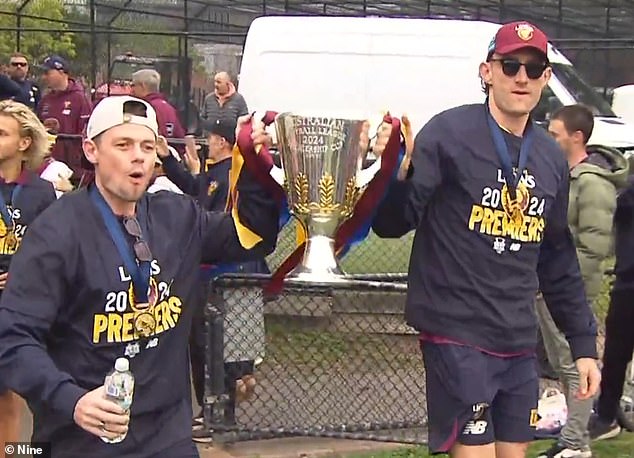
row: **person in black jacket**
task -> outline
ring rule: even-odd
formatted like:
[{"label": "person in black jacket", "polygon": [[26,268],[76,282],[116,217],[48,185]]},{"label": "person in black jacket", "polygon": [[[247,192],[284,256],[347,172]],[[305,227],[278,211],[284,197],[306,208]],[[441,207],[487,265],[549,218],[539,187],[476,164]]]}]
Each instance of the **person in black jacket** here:
[{"label": "person in black jacket", "polygon": [[[33,412],[33,442],[50,442],[52,458],[94,457],[175,458],[199,457],[192,440],[188,340],[194,308],[193,298],[200,262],[217,263],[259,258],[275,249],[279,214],[278,205],[245,170],[236,183],[242,197],[236,209],[242,225],[261,238],[259,242],[247,250],[244,236],[229,213],[202,210],[191,197],[168,192],[146,193],[155,162],[158,127],[155,111],[147,102],[126,95],[103,98],[91,114],[83,147],[85,156],[95,169],[95,182],[54,202],[31,226],[11,264],[11,273],[0,302],[0,380],[27,400]],[[128,357],[135,380],[134,397],[129,413],[105,398],[104,379],[118,357]],[[254,144],[267,141],[263,126],[254,125]],[[100,437],[113,438],[127,431],[126,439],[116,445],[103,442]]]},{"label": "person in black jacket", "polygon": [[[204,171],[201,171],[201,163],[197,151],[187,144],[184,158],[189,170],[164,148],[161,156],[166,176],[184,192],[196,197],[202,207],[209,210],[225,211],[229,190],[229,175],[232,163],[232,153],[235,142],[236,123],[228,120],[217,120],[204,125],[208,133],[208,158],[205,162]],[[198,404],[203,405],[205,374],[205,324],[203,308],[207,301],[210,281],[220,272],[270,273],[266,262],[264,258],[252,261],[221,266],[202,266],[199,289],[200,313],[194,318],[190,343],[191,362],[194,391]],[[230,399],[225,414],[225,420],[230,423],[235,423],[236,384],[246,391],[252,392],[255,387],[255,379],[248,376],[254,372],[254,362],[250,360],[225,363],[225,385]],[[194,440],[201,442],[210,442],[208,431],[199,427],[203,420],[202,410],[193,418]]]},{"label": "person in black jacket", "polygon": [[[49,145],[46,131],[36,116],[27,106],[11,100],[0,101],[0,283],[0,296],[6,285],[10,264],[28,228],[38,215],[56,199],[53,187],[50,183],[40,178],[36,171],[44,161]],[[0,444],[19,441],[19,426],[22,415],[22,403],[16,394],[9,390],[0,375]]]},{"label": "person in black jacket", "polygon": [[26,104],[28,101],[24,93],[19,85],[8,76],[6,74],[0,73],[0,100],[14,100],[21,103]]},{"label": "person in black jacket", "polygon": [[614,216],[615,234],[615,280],[612,288],[609,307],[605,322],[605,342],[600,393],[596,408],[596,414],[591,417],[589,424],[589,431],[591,440],[600,440],[612,438],[618,435],[621,429],[617,421],[617,414],[620,404],[628,364],[632,359],[634,348],[634,333],[631,328],[634,323],[634,307],[632,303],[632,294],[634,290],[634,175],[630,175],[628,185],[617,198],[617,208]]},{"label": "person in black jacket", "polygon": [[434,116],[418,134],[411,156],[403,162],[405,180],[393,182],[373,221],[373,229],[380,237],[399,237],[411,230],[416,230],[409,267],[406,317],[408,324],[419,331],[425,367],[430,450],[435,453],[449,453],[453,456],[523,457],[536,428],[538,387],[535,358],[537,326],[533,299],[540,287],[553,317],[569,341],[581,377],[579,397],[588,398],[596,393],[600,376],[596,362],[596,324],[585,296],[574,245],[567,224],[568,169],[565,157],[554,141],[531,121],[530,115],[550,77],[547,37],[533,25],[523,21],[503,25],[490,44],[486,60],[480,66],[480,75],[487,98],[485,103],[457,107]]},{"label": "person in black jacket", "polygon": [[29,63],[26,56],[22,53],[16,52],[11,55],[8,69],[8,73],[11,79],[19,86],[22,91],[21,100],[34,111],[37,110],[42,95],[39,87],[35,82],[28,78],[29,68]]}]

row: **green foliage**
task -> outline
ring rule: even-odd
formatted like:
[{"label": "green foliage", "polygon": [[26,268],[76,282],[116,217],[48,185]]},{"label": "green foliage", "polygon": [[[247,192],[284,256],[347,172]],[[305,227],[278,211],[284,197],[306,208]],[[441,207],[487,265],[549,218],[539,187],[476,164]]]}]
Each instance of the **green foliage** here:
[{"label": "green foliage", "polygon": [[[96,33],[94,43],[90,28],[90,19],[86,9],[64,7],[63,0],[31,0],[23,10],[22,14],[75,23],[70,26],[66,23],[53,22],[43,19],[21,18],[21,28],[25,29],[32,28],[55,29],[55,32],[20,32],[20,50],[33,62],[38,63],[49,54],[59,54],[70,60],[73,74],[91,76],[94,44],[97,77],[106,75],[108,66],[114,56],[130,52],[137,56],[178,56],[179,40],[178,36],[156,35],[136,35],[112,33],[108,35],[103,33]],[[149,14],[123,13],[111,23],[113,28],[141,31],[146,30],[171,30],[173,26]],[[16,16],[8,13],[15,13],[24,0],[8,1],[0,1],[0,17],[0,27],[17,27]],[[17,32],[13,31],[0,32],[0,57],[6,58],[17,49]],[[97,26],[102,29],[107,26],[108,18],[97,17]],[[194,60],[195,68],[200,60],[191,44],[189,54]],[[84,30],[76,33],[64,32],[70,28]],[[110,57],[108,53],[108,37],[110,41]]]},{"label": "green foliage", "polygon": [[[62,55],[67,58],[73,58],[77,55],[73,34],[62,32],[69,28],[67,24],[51,22],[44,19],[22,18],[21,27],[26,29],[31,28],[56,29],[56,32],[20,32],[20,51],[27,55],[32,62],[40,62],[46,56],[53,53]],[[60,20],[66,17],[62,0],[33,0],[23,9],[22,14]],[[17,32],[3,31],[0,35],[0,55],[4,57],[17,50]],[[15,27],[17,23],[16,16],[8,14],[0,14],[0,27]],[[17,11],[18,3],[0,2],[0,12],[7,13],[13,13]]]}]

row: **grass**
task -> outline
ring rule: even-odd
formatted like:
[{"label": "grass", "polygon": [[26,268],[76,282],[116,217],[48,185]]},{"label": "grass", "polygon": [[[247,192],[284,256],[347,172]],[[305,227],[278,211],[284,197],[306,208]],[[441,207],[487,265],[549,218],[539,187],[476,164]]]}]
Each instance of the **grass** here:
[{"label": "grass", "polygon": [[[597,442],[592,445],[593,454],[593,458],[634,458],[634,433],[623,433],[617,438],[605,441]],[[345,458],[424,458],[431,457],[428,453],[426,447],[406,447],[395,450],[346,455]],[[540,441],[532,444],[526,458],[535,458],[537,454],[550,446],[551,441]],[[442,457],[446,455],[438,455]]]},{"label": "grass", "polygon": [[353,361],[357,369],[363,366],[369,366],[374,370],[378,370],[385,366],[392,368],[419,367],[421,359],[415,337],[394,336],[361,332],[335,332],[316,326],[309,328],[304,328],[291,320],[275,320],[267,319],[266,325],[267,349],[268,359],[279,363],[322,367],[326,365],[348,365]]}]

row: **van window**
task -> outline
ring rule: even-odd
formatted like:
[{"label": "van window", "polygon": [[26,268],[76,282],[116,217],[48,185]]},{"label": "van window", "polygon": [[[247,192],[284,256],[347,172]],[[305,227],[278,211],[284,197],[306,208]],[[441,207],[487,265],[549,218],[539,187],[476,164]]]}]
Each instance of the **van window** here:
[{"label": "van window", "polygon": [[562,106],[562,103],[549,86],[546,86],[542,92],[541,98],[531,114],[534,120],[539,123],[544,123],[548,121],[553,112]]},{"label": "van window", "polygon": [[575,100],[578,103],[584,104],[590,108],[595,116],[612,117],[616,117],[608,102],[587,83],[581,77],[575,70],[573,66],[559,63],[553,63],[552,66],[553,73]]}]

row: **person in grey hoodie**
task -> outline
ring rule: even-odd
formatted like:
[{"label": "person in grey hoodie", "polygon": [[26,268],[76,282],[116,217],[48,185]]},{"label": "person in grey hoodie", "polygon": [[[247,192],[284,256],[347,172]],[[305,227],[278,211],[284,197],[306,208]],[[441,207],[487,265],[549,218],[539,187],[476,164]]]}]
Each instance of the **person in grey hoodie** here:
[{"label": "person in grey hoodie", "polygon": [[[579,104],[560,108],[551,118],[549,131],[565,153],[570,169],[570,182],[568,220],[576,248],[587,297],[591,305],[600,293],[603,275],[602,263],[611,252],[613,243],[613,220],[617,199],[617,191],[627,184],[629,165],[624,156],[617,150],[611,148],[586,146],[594,127],[593,113],[586,107]],[[574,394],[577,390],[578,373],[572,358],[570,348],[563,334],[554,323],[542,296],[537,299],[537,312],[548,358],[562,380],[568,405],[568,418],[557,443],[539,455],[540,458],[588,458],[592,456],[587,425],[592,411],[592,399],[579,400]]]}]

